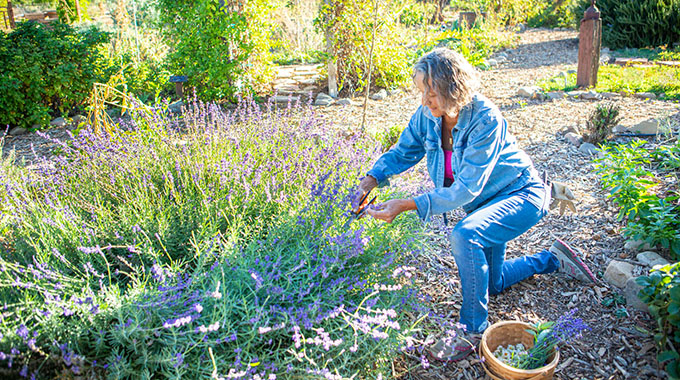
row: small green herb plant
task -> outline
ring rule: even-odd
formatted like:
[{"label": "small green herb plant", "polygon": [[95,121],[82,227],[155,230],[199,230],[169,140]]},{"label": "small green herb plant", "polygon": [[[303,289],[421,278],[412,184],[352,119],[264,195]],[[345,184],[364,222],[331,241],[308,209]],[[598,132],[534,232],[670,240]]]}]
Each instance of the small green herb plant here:
[{"label": "small green herb plant", "polygon": [[587,141],[594,144],[600,144],[604,142],[612,132],[612,129],[621,121],[620,112],[620,108],[617,104],[610,102],[602,104],[597,104],[595,109],[591,114],[586,124],[587,132],[585,136]]},{"label": "small green herb plant", "polygon": [[665,369],[671,379],[680,379],[680,357],[675,349],[680,343],[680,263],[674,263],[652,270],[648,276],[641,276],[636,279],[637,284],[643,287],[638,294],[639,298],[647,304],[650,312],[657,322],[657,330],[654,336],[659,348],[657,359],[659,363],[665,363]]}]

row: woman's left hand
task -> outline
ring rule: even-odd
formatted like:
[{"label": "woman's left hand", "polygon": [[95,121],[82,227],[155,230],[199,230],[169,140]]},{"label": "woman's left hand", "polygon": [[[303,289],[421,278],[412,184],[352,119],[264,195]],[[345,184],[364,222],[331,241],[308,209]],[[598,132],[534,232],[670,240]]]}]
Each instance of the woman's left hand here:
[{"label": "woman's left hand", "polygon": [[415,210],[416,206],[415,202],[411,199],[394,199],[383,203],[376,209],[369,208],[367,213],[374,218],[386,221],[387,223],[391,223],[398,215],[405,211],[411,210]]}]

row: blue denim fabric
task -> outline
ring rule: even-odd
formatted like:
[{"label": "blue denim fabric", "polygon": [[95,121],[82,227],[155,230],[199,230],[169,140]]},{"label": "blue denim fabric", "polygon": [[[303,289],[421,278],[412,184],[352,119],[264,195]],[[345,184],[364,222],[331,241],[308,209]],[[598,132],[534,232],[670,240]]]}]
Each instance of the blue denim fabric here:
[{"label": "blue denim fabric", "polygon": [[418,216],[426,222],[433,215],[462,207],[469,214],[455,226],[450,236],[451,247],[461,278],[463,297],[460,320],[470,332],[481,332],[488,327],[488,295],[499,293],[510,286],[534,274],[555,272],[559,265],[558,259],[547,250],[531,255],[505,261],[505,244],[520,235],[536,224],[547,213],[550,196],[534,167],[529,156],[517,147],[516,140],[507,130],[507,123],[496,106],[484,96],[477,94],[470,103],[460,111],[457,126],[452,130],[453,146],[452,164],[455,180],[450,187],[444,189],[444,154],[441,145],[441,118],[434,118],[427,107],[419,107],[400,137],[397,145],[378,159],[368,174],[376,178],[380,187],[389,184],[389,177],[407,170],[426,156],[428,172],[435,185],[435,190],[415,198]]},{"label": "blue denim fabric", "polygon": [[[505,253],[506,243],[522,234],[534,225],[548,212],[549,197],[541,181],[533,181],[518,191],[503,192],[467,216],[455,226],[449,237],[453,254],[458,268],[463,294],[463,301],[460,314],[460,321],[470,332],[483,332],[488,326],[488,296],[498,294],[512,285],[536,274],[552,273],[558,269],[560,263],[555,256],[546,249],[535,254],[518,257],[505,261]],[[529,198],[542,199],[543,203],[540,208],[529,202]]]},{"label": "blue denim fabric", "polygon": [[[452,130],[453,146],[452,165],[455,181],[451,187],[444,188],[444,154],[441,144],[441,118],[434,118],[427,107],[420,106],[401,135],[395,147],[381,156],[376,162],[368,174],[376,178],[380,187],[389,184],[388,179],[393,175],[401,173],[415,165],[426,155],[428,172],[435,185],[435,190],[414,198],[419,217],[426,222],[434,214],[439,214],[461,207],[468,213],[475,209],[509,186],[516,190],[525,186],[531,177],[522,176],[526,169],[534,167],[528,155],[518,148],[514,137],[508,133],[507,123],[496,106],[482,94],[476,94],[471,102],[460,110],[457,126]],[[542,203],[538,202],[536,206],[540,208]]]}]

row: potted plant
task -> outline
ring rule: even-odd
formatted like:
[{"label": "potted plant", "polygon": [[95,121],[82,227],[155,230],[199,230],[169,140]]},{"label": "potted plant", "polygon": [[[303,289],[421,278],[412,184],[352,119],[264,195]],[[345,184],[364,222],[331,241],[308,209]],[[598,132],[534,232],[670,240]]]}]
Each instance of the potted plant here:
[{"label": "potted plant", "polygon": [[588,328],[582,320],[573,316],[578,309],[574,309],[560,317],[557,321],[540,323],[533,325],[517,321],[504,321],[496,323],[486,329],[482,337],[480,348],[484,360],[483,365],[486,372],[492,379],[521,380],[551,380],[560,357],[559,346],[572,341],[580,337],[581,333]]}]

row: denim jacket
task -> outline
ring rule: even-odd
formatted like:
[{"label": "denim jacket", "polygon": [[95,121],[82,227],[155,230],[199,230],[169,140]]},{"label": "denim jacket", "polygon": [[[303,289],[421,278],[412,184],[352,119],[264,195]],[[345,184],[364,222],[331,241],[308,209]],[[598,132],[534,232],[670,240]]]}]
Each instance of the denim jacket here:
[{"label": "denim jacket", "polygon": [[516,139],[508,131],[507,123],[496,106],[488,99],[480,94],[476,94],[471,102],[461,109],[457,124],[452,131],[453,144],[452,165],[455,180],[450,187],[444,187],[444,152],[441,145],[441,118],[434,117],[428,108],[421,105],[412,117],[395,147],[382,155],[367,174],[376,178],[380,187],[388,185],[390,177],[411,168],[426,156],[428,172],[435,185],[435,189],[428,193],[415,197],[418,216],[424,221],[429,220],[432,215],[446,212],[461,207],[469,213],[497,195],[506,194],[534,184],[543,192],[526,199],[542,210],[545,197],[542,184],[529,156],[517,146]]}]

